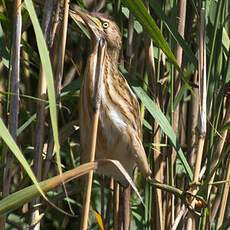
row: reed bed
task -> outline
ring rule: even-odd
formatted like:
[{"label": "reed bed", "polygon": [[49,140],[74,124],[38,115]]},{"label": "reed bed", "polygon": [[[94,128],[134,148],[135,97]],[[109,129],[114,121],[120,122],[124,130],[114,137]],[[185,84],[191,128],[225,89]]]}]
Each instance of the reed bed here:
[{"label": "reed bed", "polygon": [[124,188],[112,179],[94,174],[88,223],[89,229],[215,229],[228,229],[230,225],[230,200],[229,192],[230,170],[230,93],[230,2],[225,0],[160,0],[107,0],[79,0],[71,1],[46,0],[42,1],[23,0],[0,0],[0,143],[0,229],[80,229],[83,194],[81,177],[105,162],[96,162],[80,165],[79,102],[81,81],[83,77],[91,41],[84,26],[71,16],[69,8],[70,4],[75,4],[85,10],[105,13],[113,17],[121,30],[123,42],[119,60],[119,69],[129,83],[140,102],[141,115],[143,127],[143,142],[153,174],[153,178],[162,184],[161,189],[150,183],[136,170],[134,174],[134,187],[140,195],[131,190],[131,199],[127,202]]}]

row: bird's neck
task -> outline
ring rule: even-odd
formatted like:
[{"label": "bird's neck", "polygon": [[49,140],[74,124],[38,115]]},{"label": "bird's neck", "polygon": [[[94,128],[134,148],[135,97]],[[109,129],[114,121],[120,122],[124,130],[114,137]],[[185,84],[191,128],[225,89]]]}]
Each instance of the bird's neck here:
[{"label": "bird's neck", "polygon": [[117,49],[109,49],[108,47],[107,52],[108,58],[107,58],[111,63],[112,64],[115,66],[119,65],[118,64],[119,54],[119,50]]}]

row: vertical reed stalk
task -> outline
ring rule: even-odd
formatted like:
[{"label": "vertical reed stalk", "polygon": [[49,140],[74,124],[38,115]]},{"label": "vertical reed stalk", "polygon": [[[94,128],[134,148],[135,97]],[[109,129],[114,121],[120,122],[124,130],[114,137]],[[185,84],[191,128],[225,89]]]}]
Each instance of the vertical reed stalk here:
[{"label": "vertical reed stalk", "polygon": [[[129,16],[128,29],[127,50],[126,48],[127,64],[127,69],[129,73],[129,76],[132,76],[132,72],[133,70],[132,65],[134,54],[133,50],[134,36],[134,17],[130,12]],[[124,202],[123,206],[122,206],[124,210],[123,209],[124,217],[123,215],[124,220],[123,224],[124,230],[129,229],[130,225],[131,217],[130,205],[131,189],[129,185],[127,188],[124,188],[123,199],[124,197],[123,202]]]},{"label": "vertical reed stalk", "polygon": [[219,215],[217,223],[217,228],[219,229],[223,224],[225,215],[227,215],[227,202],[229,198],[229,193],[230,187],[229,183],[230,179],[230,161],[228,158],[227,164],[228,164],[227,168],[227,172],[225,180],[227,182],[224,184],[224,188],[221,199],[222,200],[220,206]]},{"label": "vertical reed stalk", "polygon": [[[156,75],[154,59],[153,46],[152,40],[149,38],[145,37],[145,47],[146,63],[148,76],[152,92],[153,92],[153,99],[155,99],[157,104],[160,105],[159,97],[158,92],[157,79]],[[152,210],[153,210],[156,221],[152,222],[156,229],[164,229],[164,223],[162,199],[162,191],[159,189],[155,189],[154,187],[152,197],[153,195],[153,201],[154,199]],[[163,159],[161,154],[159,145],[157,145],[152,151],[151,155],[153,155],[153,166],[152,166],[154,173],[154,178],[159,181],[163,183]],[[155,121],[152,125],[153,133],[152,139],[152,143],[155,143],[159,144],[160,142],[160,131],[159,126]]]},{"label": "vertical reed stalk", "polygon": [[[177,29],[182,38],[184,38],[186,11],[187,1],[185,0],[180,0],[178,3],[178,9],[179,7],[178,16],[178,22]],[[174,130],[179,138],[179,134],[182,137],[183,134],[179,133],[179,127],[182,122],[181,123],[182,115],[181,113],[180,115],[180,105],[179,102],[176,108],[175,107],[172,116],[172,125]],[[173,98],[175,99],[179,92],[181,87],[181,77],[178,71],[175,71],[175,75],[173,81],[173,89],[174,93],[173,94]],[[176,156],[176,152],[174,148],[170,157],[170,164],[171,162],[170,169],[170,177],[169,182],[170,180],[170,185],[174,186],[174,181],[175,175],[174,171]],[[175,201],[175,197],[172,193],[169,198],[169,203],[171,204],[170,221],[170,225],[171,227],[174,222],[175,216],[175,207],[174,205]],[[179,67],[182,67],[183,54],[183,50],[181,46],[177,43],[176,53],[176,57]]]},{"label": "vertical reed stalk", "polygon": [[[34,172],[39,182],[42,178],[42,156],[44,144],[45,126],[45,118],[46,116],[45,105],[44,101],[38,101],[37,104],[37,118],[36,125],[35,140],[35,144],[34,167]],[[44,12],[42,22],[42,27],[44,35],[44,37],[47,43],[49,43],[52,18],[53,0],[46,0],[44,6]],[[42,66],[40,66],[39,75],[38,94],[37,98],[44,100],[47,98],[46,91],[47,93],[47,88],[46,77]],[[36,198],[31,204],[33,208],[33,210],[31,214],[31,224],[33,229],[35,230],[40,229],[40,221],[36,221],[40,219],[40,212],[38,207],[34,208],[39,202],[40,204],[40,198]]]},{"label": "vertical reed stalk", "polygon": [[[216,167],[220,158],[221,158],[221,154],[223,150],[225,144],[227,140],[228,130],[226,129],[222,134],[221,132],[221,136],[218,140],[215,145],[215,150],[213,156],[211,167],[211,170],[214,170]],[[224,115],[223,122],[222,121],[221,126],[223,126],[229,123],[230,121],[230,107],[226,105],[230,102],[230,100],[225,100],[226,110],[225,117]],[[213,173],[212,177],[209,182],[211,184],[213,183],[215,176],[216,173],[214,171],[214,175]],[[208,191],[208,198],[209,196],[211,191],[212,185],[210,185]]]},{"label": "vertical reed stalk", "polygon": [[[198,190],[199,176],[201,168],[202,157],[203,155],[204,145],[206,133],[206,119],[207,121],[206,112],[206,99],[207,101],[206,93],[207,95],[206,88],[206,49],[205,28],[205,9],[204,5],[202,5],[200,11],[199,32],[199,62],[198,66],[199,82],[199,93],[200,101],[199,105],[200,105],[199,111],[200,119],[200,126],[199,133],[198,146],[197,150],[195,167],[193,180],[194,186],[192,189],[192,194],[196,194]],[[187,225],[187,229],[195,229],[195,217],[190,214],[189,217]],[[193,208],[195,205],[195,199],[191,204]]]},{"label": "vertical reed stalk", "polygon": [[[20,71],[20,56],[21,34],[22,27],[21,4],[21,0],[16,0],[14,3],[14,29],[12,34],[13,38],[12,40],[11,57],[12,67],[10,75],[10,90],[12,94],[10,98],[9,116],[8,121],[9,131],[16,142],[17,136],[18,121],[19,109],[19,93]],[[13,159],[11,154],[6,150],[5,161],[5,165],[3,179],[4,183],[3,190],[3,197],[6,197],[10,193],[10,189],[12,177]],[[0,220],[0,229],[5,229],[5,219],[3,216]]]},{"label": "vertical reed stalk", "polygon": [[124,188],[123,193],[123,203],[124,201],[123,210],[124,208],[123,215],[124,220],[123,225],[123,229],[125,230],[129,230],[130,228],[131,216],[130,207],[131,187],[129,186],[126,188]]},{"label": "vertical reed stalk", "polygon": [[[189,104],[188,115],[188,122],[189,120],[188,127],[188,134],[187,132],[188,139],[187,137],[188,148],[189,160],[191,165],[194,166],[195,162],[195,157],[197,145],[196,144],[197,140],[196,129],[198,121],[199,105],[198,94],[198,90],[195,86],[193,89],[194,94],[191,94],[191,100]],[[192,81],[194,85],[198,85],[198,76],[197,71],[195,71]]]},{"label": "vertical reed stalk", "polygon": [[[60,28],[60,24],[59,20],[60,14],[60,4],[57,0],[53,0],[53,9],[51,10],[55,11],[55,15],[52,21],[52,28],[50,31],[49,43],[50,51],[50,55],[51,63],[53,67],[56,67],[56,69],[60,68],[60,67],[57,62],[61,59],[62,59],[58,54],[61,46],[59,45],[59,41],[63,39],[58,39],[57,35],[59,34]],[[45,179],[48,177],[48,173],[50,169],[50,165],[53,157],[54,145],[53,129],[51,128],[51,124],[48,126],[50,127],[48,137],[48,145],[47,149],[46,158],[44,162],[43,171],[43,178]],[[56,83],[55,87],[56,85],[55,91],[58,92],[57,87],[58,84]],[[54,76],[56,81],[57,82],[58,76]],[[58,96],[56,100],[59,100]],[[59,171],[61,171],[59,165]],[[56,71],[54,68],[54,72]]]},{"label": "vertical reed stalk", "polygon": [[[90,151],[90,162],[93,162],[95,159],[95,155],[97,136],[98,123],[100,110],[101,98],[100,89],[103,79],[105,50],[106,48],[106,44],[104,40],[101,39],[97,42],[95,51],[96,59],[96,68],[92,73],[96,74],[97,78],[98,78],[96,83],[95,84],[95,91],[94,98],[95,98],[93,107],[94,109],[94,113],[92,117],[92,121],[91,136],[89,137]],[[88,226],[90,203],[92,187],[93,177],[93,171],[92,171],[87,175],[86,182],[86,186],[84,194],[83,207],[83,209],[81,221],[81,229],[83,230],[87,230]],[[92,78],[96,80],[96,77]]]},{"label": "vertical reed stalk", "polygon": [[[24,79],[27,91],[26,91],[28,95],[32,95],[31,85],[30,66],[30,58],[28,53],[24,50],[22,51],[23,63],[24,61],[23,69],[23,73]],[[22,34],[22,38],[23,38],[25,42],[28,42],[28,39],[27,32],[25,32]],[[31,101],[28,101],[27,104],[29,110],[32,114],[32,105]],[[31,131],[33,130],[32,128]]]},{"label": "vertical reed stalk", "polygon": [[61,37],[59,47],[60,47],[59,50],[57,68],[56,73],[57,89],[57,93],[59,96],[62,86],[62,81],[64,65],[65,53],[66,46],[67,30],[68,23],[69,9],[69,0],[65,0],[64,3],[64,13],[62,25]]},{"label": "vertical reed stalk", "polygon": [[119,184],[115,181],[114,180],[114,184],[113,189],[114,187],[113,196],[113,224],[114,230],[119,230],[119,189],[120,191],[119,186]]},{"label": "vertical reed stalk", "polygon": [[[160,102],[157,82],[157,78],[154,59],[153,44],[152,40],[146,36],[144,37],[145,45],[145,55],[146,65],[148,76],[148,80],[151,88],[153,100],[160,106]],[[155,229],[164,229],[165,221],[164,222],[163,203],[162,192],[160,189],[152,188],[152,193],[149,198],[152,199],[152,208],[151,206],[152,214],[151,227]],[[161,152],[160,146],[156,144],[156,147],[152,150],[150,155],[153,156],[152,164],[153,172],[153,176],[157,181],[163,182],[163,158]],[[152,139],[152,143],[160,144],[160,130],[159,125],[155,122],[153,122],[152,127],[153,132]],[[149,5],[149,1],[146,1],[145,6],[150,14]]]},{"label": "vertical reed stalk", "polygon": [[134,18],[132,14],[130,13],[129,17],[128,32],[127,47],[126,54],[128,61],[128,71],[131,76],[131,69],[132,65],[131,65],[133,57],[133,48],[134,32]]}]

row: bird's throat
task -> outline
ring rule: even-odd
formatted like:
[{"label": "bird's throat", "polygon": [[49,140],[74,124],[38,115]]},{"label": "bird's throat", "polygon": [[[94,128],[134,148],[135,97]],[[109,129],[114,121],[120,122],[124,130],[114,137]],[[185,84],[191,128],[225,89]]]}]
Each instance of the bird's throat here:
[{"label": "bird's throat", "polygon": [[111,63],[112,64],[116,66],[117,66],[118,61],[119,59],[119,55],[120,51],[117,49],[112,49],[108,47],[107,49],[107,53],[108,59]]}]

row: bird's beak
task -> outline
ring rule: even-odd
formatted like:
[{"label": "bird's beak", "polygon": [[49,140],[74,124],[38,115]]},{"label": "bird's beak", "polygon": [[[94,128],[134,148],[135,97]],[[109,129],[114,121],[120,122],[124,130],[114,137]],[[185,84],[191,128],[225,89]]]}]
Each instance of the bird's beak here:
[{"label": "bird's beak", "polygon": [[91,38],[95,38],[98,39],[102,36],[100,36],[100,32],[102,29],[101,22],[95,17],[91,15],[87,12],[82,10],[78,7],[74,6],[71,10],[71,14],[75,14],[75,16],[74,16],[76,20],[84,24],[89,29],[90,33],[93,37]]}]

